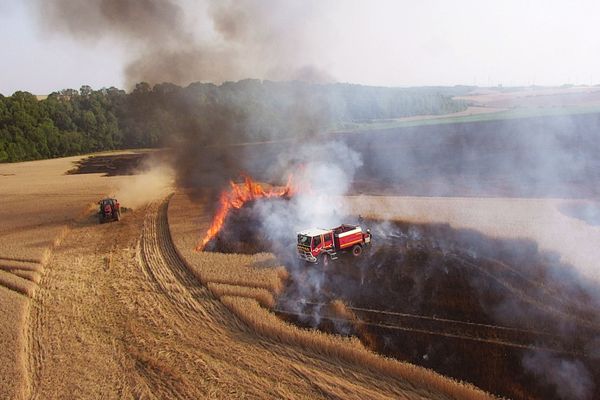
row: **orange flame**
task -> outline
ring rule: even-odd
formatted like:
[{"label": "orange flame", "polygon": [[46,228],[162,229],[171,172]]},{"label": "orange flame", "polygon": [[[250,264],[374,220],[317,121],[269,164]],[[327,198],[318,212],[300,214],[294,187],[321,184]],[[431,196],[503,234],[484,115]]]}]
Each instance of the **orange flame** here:
[{"label": "orange flame", "polygon": [[203,251],[208,242],[214,239],[221,229],[231,209],[239,209],[243,207],[246,202],[262,198],[289,197],[292,195],[292,177],[291,174],[285,187],[271,187],[266,189],[259,183],[254,181],[248,176],[244,176],[244,183],[238,184],[232,181],[230,183],[230,189],[222,192],[219,201],[219,207],[207,232],[204,238],[196,247],[196,251]]}]

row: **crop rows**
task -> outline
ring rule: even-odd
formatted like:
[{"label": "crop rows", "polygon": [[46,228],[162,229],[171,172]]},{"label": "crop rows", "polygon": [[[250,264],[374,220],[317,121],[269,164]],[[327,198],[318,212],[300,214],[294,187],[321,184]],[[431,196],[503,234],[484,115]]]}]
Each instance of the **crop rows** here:
[{"label": "crop rows", "polygon": [[31,298],[41,278],[42,264],[34,260],[14,258],[8,258],[0,257],[0,285]]}]

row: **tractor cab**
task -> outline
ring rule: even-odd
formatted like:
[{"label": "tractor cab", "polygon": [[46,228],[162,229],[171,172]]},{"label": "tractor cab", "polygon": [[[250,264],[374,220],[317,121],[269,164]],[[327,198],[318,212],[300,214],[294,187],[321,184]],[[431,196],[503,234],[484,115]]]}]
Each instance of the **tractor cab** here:
[{"label": "tractor cab", "polygon": [[109,221],[116,221],[120,220],[120,216],[121,212],[120,204],[117,199],[113,198],[105,198],[98,202],[99,207],[98,214],[99,223],[103,223]]}]

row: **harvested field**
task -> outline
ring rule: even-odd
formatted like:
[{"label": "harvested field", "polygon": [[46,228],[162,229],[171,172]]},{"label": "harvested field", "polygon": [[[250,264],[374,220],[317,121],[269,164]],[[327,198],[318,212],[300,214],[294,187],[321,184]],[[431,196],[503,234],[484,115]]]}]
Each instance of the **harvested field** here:
[{"label": "harvested field", "polygon": [[[0,287],[2,323],[2,396],[10,398],[63,398],[66,392],[77,398],[138,398],[142,397],[175,398],[320,398],[340,394],[347,398],[420,398],[449,399],[452,393],[468,398],[490,398],[486,394],[469,385],[462,385],[422,369],[381,358],[365,350],[359,342],[297,329],[282,322],[259,305],[270,306],[285,286],[287,272],[271,254],[245,255],[192,253],[204,215],[200,206],[193,206],[182,193],[172,197],[167,219],[167,201],[134,208],[120,223],[97,225],[93,201],[134,178],[130,176],[65,175],[73,160],[53,160],[39,163],[50,167],[42,174],[30,163],[1,166],[32,185],[24,186],[13,180],[12,197],[32,200],[20,203],[25,218],[9,215],[12,226],[3,232],[8,237],[13,234],[36,238],[35,247],[24,241],[22,246],[5,247],[1,256],[4,284],[18,290]],[[246,310],[256,310],[254,321],[236,317],[240,305]],[[41,203],[41,213],[35,217],[35,199],[51,196],[55,201]],[[273,319],[279,324],[269,331],[259,326],[270,326]],[[187,254],[195,258],[182,263],[181,254]],[[426,381],[414,381],[415,377],[426,376]],[[28,284],[38,286],[30,293]],[[62,205],[60,217],[54,211]],[[36,229],[47,224],[48,231]]]},{"label": "harvested field", "polygon": [[[277,398],[325,398],[323,388],[334,391],[346,386],[356,390],[346,398],[362,398],[365,393],[377,398],[450,398],[445,393],[452,389],[469,394],[468,398],[486,398],[483,394],[468,386],[452,384],[442,390],[414,383],[398,374],[385,375],[342,358],[333,359],[315,345],[290,343],[285,329],[277,336],[256,334],[255,329],[238,318],[203,286],[178,257],[167,225],[167,202],[132,212],[121,224],[113,226],[83,223],[76,225],[50,259],[46,279],[38,297],[40,306],[32,312],[31,337],[35,338],[31,346],[32,397],[55,398],[66,392],[85,398],[159,397],[182,398],[235,398],[244,397]],[[342,350],[345,344],[323,334],[304,332],[316,341],[325,340]],[[109,230],[117,240],[114,246],[106,247],[100,239]],[[223,299],[232,310],[243,298],[224,295]],[[173,231],[189,227],[175,224]],[[54,296],[57,290],[70,296]],[[70,246],[73,242],[84,243],[77,246]],[[367,352],[367,357],[379,358]],[[71,361],[65,366],[64,357]]]},{"label": "harvested field", "polygon": [[72,226],[78,222],[94,223],[95,202],[100,198],[119,191],[127,182],[131,183],[138,178],[128,177],[105,178],[99,175],[65,175],[82,157],[71,157],[60,159],[0,165],[0,185],[2,189],[0,200],[0,270],[0,311],[3,322],[0,326],[0,335],[3,339],[3,345],[0,351],[0,362],[2,369],[0,392],[3,398],[20,398],[27,390],[31,377],[27,369],[27,348],[31,338],[26,335],[29,309],[39,307],[35,294],[45,282],[44,277],[48,273],[47,266],[53,250],[57,248]]},{"label": "harvested field", "polygon": [[27,364],[26,341],[23,333],[26,328],[26,319],[30,308],[30,304],[27,298],[18,292],[8,288],[2,283],[0,287],[0,334],[0,393],[4,399],[23,398],[28,376],[26,369]]},{"label": "harvested field", "polygon": [[591,86],[589,87],[549,88],[538,87],[536,88],[526,88],[522,90],[505,91],[493,90],[483,91],[465,96],[460,96],[455,98],[468,101],[473,104],[488,107],[571,107],[600,106],[600,91],[598,87]]},{"label": "harvested field", "polygon": [[88,203],[94,201],[95,197],[108,187],[99,185],[103,182],[86,181],[79,179],[65,179],[64,174],[78,158],[74,157],[65,159],[0,165],[0,185],[2,189],[0,200],[0,217],[2,221],[0,225],[0,306],[1,319],[0,334],[3,341],[0,352],[0,363],[2,367],[0,385],[2,397],[9,398],[18,398],[23,395],[29,378],[27,372],[27,352],[26,323],[30,308],[30,298],[34,296],[52,248],[56,246],[65,234],[68,224],[78,218]]}]

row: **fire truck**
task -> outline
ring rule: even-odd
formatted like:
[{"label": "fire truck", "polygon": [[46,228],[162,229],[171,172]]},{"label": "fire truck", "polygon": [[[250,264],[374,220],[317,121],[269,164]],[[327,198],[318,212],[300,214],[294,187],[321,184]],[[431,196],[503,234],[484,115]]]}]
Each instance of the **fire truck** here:
[{"label": "fire truck", "polygon": [[298,233],[297,254],[300,259],[310,263],[319,263],[326,267],[330,260],[335,260],[343,253],[349,253],[356,257],[360,257],[363,253],[371,244],[372,236],[368,228],[365,233],[360,226],[344,224],[332,229],[323,229],[317,228],[305,230]]}]

